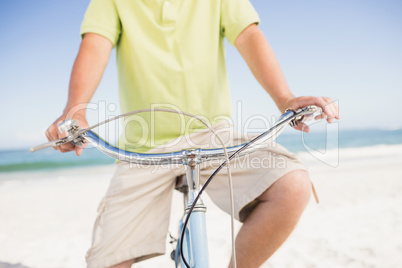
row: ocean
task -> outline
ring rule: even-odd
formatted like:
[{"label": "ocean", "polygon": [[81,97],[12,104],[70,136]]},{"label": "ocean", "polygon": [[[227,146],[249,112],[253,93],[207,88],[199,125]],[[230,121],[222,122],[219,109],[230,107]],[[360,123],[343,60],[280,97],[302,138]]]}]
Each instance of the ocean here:
[{"label": "ocean", "polygon": [[[318,151],[335,149],[336,148],[355,148],[368,147],[380,145],[387,145],[402,144],[402,129],[394,130],[382,130],[369,129],[365,130],[353,130],[334,132],[313,132],[306,134],[299,132],[282,134],[276,141],[292,152],[303,152],[310,148]],[[114,160],[92,147],[88,146],[80,157],[77,157],[74,152],[64,153],[51,149],[47,149],[33,153],[30,153],[28,148],[15,150],[6,150],[0,151],[0,173],[28,171],[35,171],[66,168],[73,167],[101,165],[114,164]]]}]

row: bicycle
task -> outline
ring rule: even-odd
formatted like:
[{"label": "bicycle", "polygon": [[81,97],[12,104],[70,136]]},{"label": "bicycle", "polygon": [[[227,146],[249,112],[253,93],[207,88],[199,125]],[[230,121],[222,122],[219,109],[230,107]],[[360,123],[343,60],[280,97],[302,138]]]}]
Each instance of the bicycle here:
[{"label": "bicycle", "polygon": [[[310,120],[316,112],[321,112],[317,106],[308,106],[296,111],[288,109],[271,128],[249,141],[242,144],[226,148],[222,143],[223,148],[203,149],[198,148],[166,153],[150,154],[133,152],[120,149],[105,141],[95,133],[91,129],[119,118],[137,113],[151,111],[149,110],[140,110],[120,115],[85,129],[81,129],[76,121],[69,119],[59,125],[59,131],[68,135],[64,138],[33,147],[29,151],[34,152],[45,148],[58,146],[70,142],[75,145],[82,145],[86,140],[106,155],[122,161],[144,165],[182,164],[186,166],[186,175],[177,178],[176,187],[183,195],[185,210],[179,224],[179,231],[180,237],[177,241],[177,245],[171,256],[175,263],[175,267],[186,267],[205,268],[209,267],[208,251],[205,220],[206,207],[200,197],[202,193],[218,172],[234,158],[249,154],[259,149],[256,145],[272,140],[279,135],[288,124],[294,126],[302,122]],[[215,171],[201,188],[199,181],[200,164],[206,160],[225,160]],[[232,255],[234,267],[236,266],[234,247],[233,218],[233,205],[232,208]],[[161,109],[152,110],[177,113],[176,111]],[[199,118],[190,114],[181,113],[188,116]],[[204,122],[203,123],[209,128],[211,127]],[[231,182],[229,170],[229,182]],[[231,201],[233,196],[231,192]]]}]

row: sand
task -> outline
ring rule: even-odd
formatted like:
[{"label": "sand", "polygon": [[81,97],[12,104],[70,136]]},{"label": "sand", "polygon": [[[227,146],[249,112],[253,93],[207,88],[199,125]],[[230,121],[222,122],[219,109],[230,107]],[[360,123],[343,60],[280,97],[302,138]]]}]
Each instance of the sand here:
[{"label": "sand", "polygon": [[[299,154],[309,167],[311,176],[320,197],[320,204],[316,205],[312,199],[301,220],[292,235],[267,263],[262,267],[382,267],[402,267],[402,145],[353,148],[327,152],[317,159],[306,153]],[[74,268],[85,267],[85,253],[90,244],[92,228],[98,203],[105,192],[114,169],[114,165],[104,166],[33,172],[0,173],[0,268],[7,267],[33,268],[58,267]],[[204,199],[208,206],[207,221],[211,267],[225,267],[230,257],[230,218],[213,205],[206,195]],[[132,267],[175,267],[170,257],[166,255],[136,264]],[[176,234],[177,222],[181,214],[181,209],[173,209],[170,232]],[[180,195],[174,194],[173,208],[182,208],[182,201]],[[171,247],[167,242],[167,252],[171,252]],[[236,229],[240,228],[240,224],[236,223]]]}]

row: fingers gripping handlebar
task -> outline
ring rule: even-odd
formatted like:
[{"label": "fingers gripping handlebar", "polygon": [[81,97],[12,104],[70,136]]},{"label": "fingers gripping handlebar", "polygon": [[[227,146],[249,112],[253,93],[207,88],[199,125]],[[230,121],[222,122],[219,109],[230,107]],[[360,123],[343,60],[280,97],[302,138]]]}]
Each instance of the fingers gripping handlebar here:
[{"label": "fingers gripping handlebar", "polygon": [[52,147],[56,147],[64,144],[70,142],[74,145],[79,146],[85,143],[85,139],[83,135],[86,131],[85,130],[80,128],[77,121],[75,120],[68,119],[60,123],[58,127],[60,132],[62,133],[66,133],[67,135],[66,137],[52,141],[30,148],[30,152],[34,152],[47,148]]},{"label": "fingers gripping handlebar", "polygon": [[[307,106],[306,108],[300,109],[295,112],[295,111],[289,108],[285,111],[285,113],[289,111],[293,112],[296,116],[296,117],[289,122],[289,124],[291,127],[295,127],[301,123],[303,122],[310,121],[314,119],[314,114],[317,113],[321,114],[322,113],[322,109],[316,106]],[[303,111],[304,110],[303,114],[301,111]]]},{"label": "fingers gripping handlebar", "polygon": [[67,133],[67,137],[70,141],[69,142],[76,146],[80,146],[84,144],[85,143],[85,139],[83,135],[86,131],[85,130],[80,128],[77,121],[75,120],[68,119],[64,121],[58,126],[58,127],[61,133]]}]

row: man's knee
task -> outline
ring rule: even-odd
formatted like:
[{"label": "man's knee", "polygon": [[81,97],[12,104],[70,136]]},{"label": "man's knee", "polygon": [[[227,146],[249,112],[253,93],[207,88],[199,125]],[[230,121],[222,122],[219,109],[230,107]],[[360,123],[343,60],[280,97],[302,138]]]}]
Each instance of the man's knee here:
[{"label": "man's knee", "polygon": [[303,170],[295,170],[285,175],[280,178],[266,191],[259,197],[259,201],[278,201],[285,205],[287,204],[293,206],[299,205],[304,207],[308,202],[310,200],[312,187],[308,172]]},{"label": "man's knee", "polygon": [[286,197],[294,201],[302,204],[303,203],[307,204],[310,199],[311,195],[312,187],[308,172],[303,170],[296,170],[284,176],[286,180],[284,185]]}]

